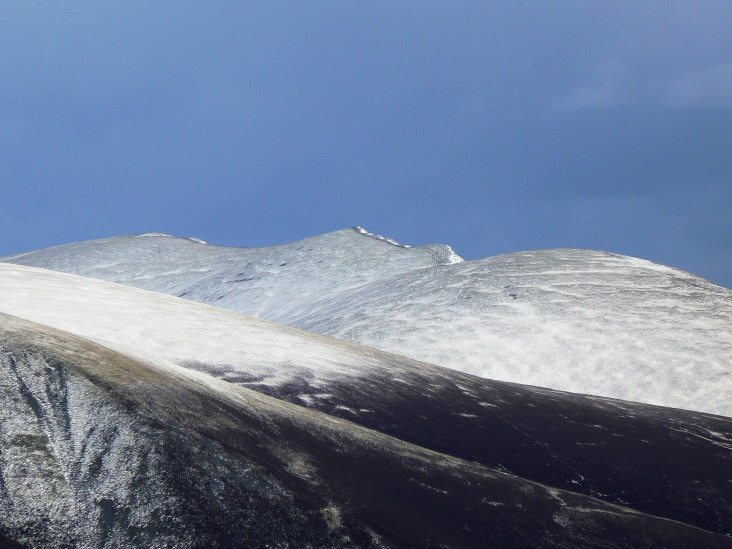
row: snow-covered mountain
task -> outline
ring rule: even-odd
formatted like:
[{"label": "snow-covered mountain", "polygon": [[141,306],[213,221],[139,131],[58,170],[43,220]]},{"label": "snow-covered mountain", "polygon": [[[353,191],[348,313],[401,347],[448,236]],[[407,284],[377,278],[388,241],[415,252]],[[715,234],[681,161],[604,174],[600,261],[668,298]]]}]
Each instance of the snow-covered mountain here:
[{"label": "snow-covered mountain", "polygon": [[[487,380],[192,301],[104,281],[20,265],[0,264],[0,312],[69,333],[124,355],[151,362],[163,361],[169,368],[193,370],[367,427],[416,445],[526,478],[723,533],[728,531],[726,483],[732,469],[729,453],[732,436],[731,419],[582,396]],[[671,486],[663,472],[668,468],[638,451],[647,445],[674,456],[675,482]]]},{"label": "snow-covered mountain", "polygon": [[100,278],[188,298],[485,377],[654,404],[732,415],[732,292],[693,275],[644,260],[603,252],[566,249],[514,253],[476,261],[463,261],[447,246],[405,247],[357,228],[330,233],[287,245],[259,248],[225,248],[155,233],[133,237],[121,237],[71,244],[2,259],[6,261]]},{"label": "snow-covered mountain", "polygon": [[124,547],[174,546],[179,547],[284,546],[311,547],[476,547],[488,540],[500,547],[564,547],[568,545],[619,547],[726,547],[732,530],[729,480],[732,476],[732,420],[728,418],[584,396],[487,380],[183,299],[104,281],[5,263],[0,266],[0,535],[35,546]]},{"label": "snow-covered mountain", "polygon": [[472,463],[433,452],[366,429],[169,364],[136,359],[72,335],[3,315],[0,324],[0,417],[3,429],[0,504],[0,541],[13,540],[29,547],[69,548],[128,547],[224,548],[243,547],[478,547],[487,539],[504,547],[563,547],[568,539],[583,544],[597,541],[608,546],[632,547],[628,540],[637,539],[668,547],[726,547],[728,537],[518,478]]}]

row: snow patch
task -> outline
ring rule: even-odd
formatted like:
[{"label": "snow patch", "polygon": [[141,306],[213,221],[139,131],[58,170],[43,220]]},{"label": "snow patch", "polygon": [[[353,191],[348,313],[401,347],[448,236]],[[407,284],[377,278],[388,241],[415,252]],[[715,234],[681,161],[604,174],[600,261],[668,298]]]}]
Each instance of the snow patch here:
[{"label": "snow patch", "polygon": [[456,253],[454,251],[449,245],[445,245],[446,258],[445,259],[445,264],[454,264],[463,263],[465,260]]},{"label": "snow patch", "polygon": [[393,239],[389,238],[369,232],[364,228],[359,226],[355,226],[354,229],[357,232],[361,234],[402,248],[409,248],[412,246],[401,244]]},{"label": "snow patch", "polygon": [[[180,238],[166,233],[158,232],[147,232],[139,234],[133,236],[136,238],[149,237],[159,237],[176,238]],[[201,244],[207,244],[209,243],[199,238],[193,237],[184,237],[182,239]]]},{"label": "snow patch", "polygon": [[354,415],[358,415],[357,411],[349,407],[343,405],[339,405],[334,408],[337,410],[342,410],[350,413]]},{"label": "snow patch", "polygon": [[638,267],[644,269],[675,276],[682,276],[688,274],[678,269],[674,268],[647,260],[629,256],[621,256],[625,261],[634,267]]}]

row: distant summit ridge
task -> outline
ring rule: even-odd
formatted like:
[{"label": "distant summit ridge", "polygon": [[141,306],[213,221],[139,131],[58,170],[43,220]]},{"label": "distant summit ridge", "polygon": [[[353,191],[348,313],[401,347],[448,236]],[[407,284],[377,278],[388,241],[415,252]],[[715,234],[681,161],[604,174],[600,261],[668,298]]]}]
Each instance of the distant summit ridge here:
[{"label": "distant summit ridge", "polygon": [[203,244],[207,244],[209,243],[199,238],[193,237],[179,237],[167,233],[157,232],[147,232],[132,236],[137,237],[157,237],[178,238],[182,238],[196,243]]},{"label": "distant summit ridge", "polygon": [[172,235],[167,233],[157,232],[144,232],[146,233],[142,233],[134,235],[136,237],[175,237]]},{"label": "distant summit ridge", "polygon": [[405,246],[358,226],[275,246],[252,248],[202,246],[188,239],[165,237],[119,237],[65,245],[8,257],[0,260],[102,279],[178,296],[469,373],[480,377],[732,416],[732,292],[686,272],[644,260],[607,252],[573,249],[534,250],[463,262],[448,245]]},{"label": "distant summit ridge", "polygon": [[364,228],[360,226],[356,226],[352,228],[359,233],[393,245],[404,248],[409,248],[412,246],[406,245],[400,244],[400,243],[390,238],[384,237],[385,236],[375,234],[368,231]]},{"label": "distant summit ridge", "polygon": [[[457,254],[449,245],[439,244],[432,244],[434,245],[419,246],[420,249],[424,248],[432,254],[439,265],[446,265],[465,262],[464,259]],[[412,246],[400,243],[393,239],[373,233],[360,226],[354,226],[353,230],[360,234],[392,245],[399,248],[410,249]]]}]

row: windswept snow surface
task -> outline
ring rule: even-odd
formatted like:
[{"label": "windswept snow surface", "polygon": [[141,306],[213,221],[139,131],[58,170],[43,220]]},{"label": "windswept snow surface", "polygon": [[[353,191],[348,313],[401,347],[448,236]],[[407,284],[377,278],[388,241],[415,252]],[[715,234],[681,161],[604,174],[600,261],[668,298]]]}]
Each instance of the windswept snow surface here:
[{"label": "windswept snow surface", "polygon": [[523,252],[464,262],[447,246],[404,248],[359,228],[333,232],[292,244],[265,248],[223,248],[172,237],[122,237],[66,245],[3,259],[8,261],[101,278],[197,300],[489,378],[732,416],[732,292],[682,271],[640,259],[603,252],[568,249]]},{"label": "windswept snow surface", "polygon": [[19,265],[0,263],[0,312],[63,330],[127,353],[212,370],[225,380],[237,382],[254,382],[275,387],[305,379],[314,387],[345,375],[352,378],[371,371],[383,362],[370,349],[192,301],[100,280]]}]

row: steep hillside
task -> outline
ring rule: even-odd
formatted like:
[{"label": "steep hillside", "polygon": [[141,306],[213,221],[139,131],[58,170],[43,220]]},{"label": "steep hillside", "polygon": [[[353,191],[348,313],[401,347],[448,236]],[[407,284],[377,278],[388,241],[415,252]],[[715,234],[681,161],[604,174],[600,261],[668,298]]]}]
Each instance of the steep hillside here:
[{"label": "steep hillside", "polygon": [[3,315],[0,331],[0,385],[2,425],[0,475],[0,535],[31,546],[66,547],[221,547],[244,546],[348,547],[473,547],[487,542],[502,547],[563,547],[567,542],[600,546],[726,547],[730,539],[674,522],[632,512],[583,496],[546,487],[467,462],[430,452],[354,425],[166,364],[141,361],[65,333]]}]

